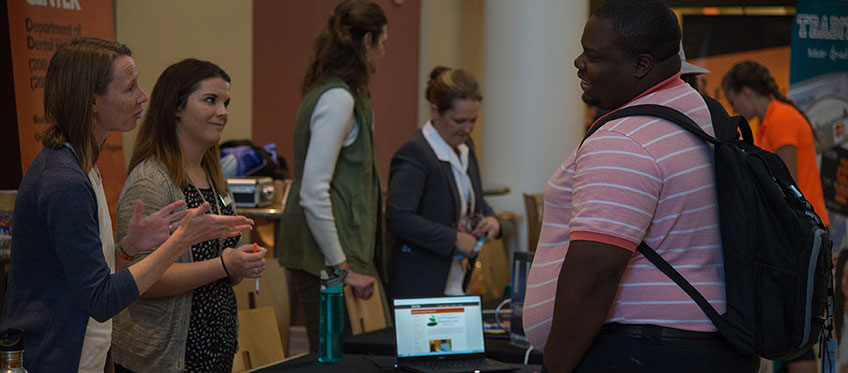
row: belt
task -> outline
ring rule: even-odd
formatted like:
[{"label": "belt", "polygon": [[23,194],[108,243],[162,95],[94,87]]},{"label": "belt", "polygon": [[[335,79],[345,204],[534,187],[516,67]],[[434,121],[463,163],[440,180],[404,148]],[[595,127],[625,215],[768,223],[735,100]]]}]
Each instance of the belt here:
[{"label": "belt", "polygon": [[600,334],[609,334],[637,338],[668,340],[721,340],[723,338],[719,332],[703,332],[693,331],[671,328],[648,324],[633,324],[607,323],[601,329]]}]

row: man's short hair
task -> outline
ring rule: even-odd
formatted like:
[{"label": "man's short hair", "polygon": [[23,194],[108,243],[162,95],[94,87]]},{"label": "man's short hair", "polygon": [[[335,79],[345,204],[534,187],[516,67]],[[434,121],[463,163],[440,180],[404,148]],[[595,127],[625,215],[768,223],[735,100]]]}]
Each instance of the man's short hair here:
[{"label": "man's short hair", "polygon": [[651,54],[656,62],[677,54],[681,38],[681,30],[676,16],[663,0],[609,0],[596,11],[592,16],[610,22],[616,35],[618,44],[627,55],[633,57],[643,53]]}]

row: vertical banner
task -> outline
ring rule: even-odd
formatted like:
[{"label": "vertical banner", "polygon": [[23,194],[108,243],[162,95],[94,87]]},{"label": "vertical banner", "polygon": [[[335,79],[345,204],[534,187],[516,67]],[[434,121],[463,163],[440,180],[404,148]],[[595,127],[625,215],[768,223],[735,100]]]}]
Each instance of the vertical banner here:
[{"label": "vertical banner", "polygon": [[789,96],[808,117],[820,140],[819,151],[848,140],[846,125],[848,118],[848,0],[798,0],[791,44],[790,81]]},{"label": "vertical banner", "polygon": [[[6,0],[8,8],[10,44],[17,114],[17,120],[22,167],[24,173],[42,148],[41,137],[48,126],[44,114],[44,83],[49,62],[58,45],[64,41],[79,35],[100,37],[106,39],[114,39],[114,25],[112,0]],[[109,136],[99,157],[98,166],[103,176],[104,188],[111,211],[113,224],[115,220],[115,208],[126,174],[121,133],[115,133]]]},{"label": "vertical banner", "polygon": [[846,231],[846,214],[848,210],[848,153],[845,149],[848,138],[848,61],[848,0],[798,0],[791,44],[790,81],[789,96],[806,115],[821,141],[817,145],[822,154],[821,171],[826,203],[831,216],[831,230],[834,241],[836,298],[835,305],[836,332],[838,339],[836,371],[842,372],[848,370],[848,326],[846,322],[846,295],[848,291],[848,273],[845,268],[848,263],[848,251],[845,247]]}]

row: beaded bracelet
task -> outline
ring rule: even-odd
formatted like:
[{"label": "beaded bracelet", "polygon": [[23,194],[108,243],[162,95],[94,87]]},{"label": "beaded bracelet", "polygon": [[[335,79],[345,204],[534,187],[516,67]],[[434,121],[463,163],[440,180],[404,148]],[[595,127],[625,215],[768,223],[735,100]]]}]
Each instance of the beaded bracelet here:
[{"label": "beaded bracelet", "polygon": [[117,250],[120,257],[125,260],[130,261],[131,261],[138,256],[131,256],[125,252],[121,244],[119,242],[116,247]]},{"label": "beaded bracelet", "polygon": [[220,257],[222,265],[223,268],[227,276],[227,277],[231,277],[230,273],[229,273],[224,261],[223,255],[220,256]]}]

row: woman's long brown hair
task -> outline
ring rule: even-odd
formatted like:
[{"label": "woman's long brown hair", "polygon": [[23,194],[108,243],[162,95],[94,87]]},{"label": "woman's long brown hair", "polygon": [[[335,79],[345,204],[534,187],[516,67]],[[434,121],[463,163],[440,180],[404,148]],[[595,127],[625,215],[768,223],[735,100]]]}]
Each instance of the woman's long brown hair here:
[{"label": "woman's long brown hair", "polygon": [[[151,159],[160,163],[167,171],[174,184],[182,189],[191,183],[183,167],[183,157],[176,131],[177,118],[176,113],[185,106],[189,95],[199,88],[200,82],[212,78],[220,78],[229,83],[231,78],[224,70],[211,62],[194,59],[187,59],[172,65],[165,69],[158,79],[151,94],[148,110],[140,127],[129,166],[130,171],[145,160]],[[228,189],[221,165],[218,145],[216,144],[207,150],[203,156],[201,164],[209,177],[218,193],[225,193]]]}]

